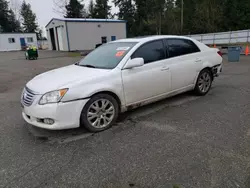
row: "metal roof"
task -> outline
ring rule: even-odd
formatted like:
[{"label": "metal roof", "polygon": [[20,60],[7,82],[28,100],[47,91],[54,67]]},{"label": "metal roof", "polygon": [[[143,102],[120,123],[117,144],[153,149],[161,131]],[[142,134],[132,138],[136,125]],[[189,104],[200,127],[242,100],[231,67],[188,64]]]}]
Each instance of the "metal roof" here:
[{"label": "metal roof", "polygon": [[124,23],[128,22],[124,20],[108,19],[94,19],[90,18],[92,19],[88,18],[52,18],[49,23],[44,27],[46,27],[54,20],[66,22],[107,22],[118,23],[116,22],[120,23]]},{"label": "metal roof", "polygon": [[147,42],[153,40],[163,39],[168,38],[176,38],[187,39],[191,39],[188,37],[183,36],[171,35],[155,35],[151,36],[147,36],[143,37],[144,36],[132,38],[120,39],[112,42]]},{"label": "metal roof", "polygon": [[21,35],[26,34],[37,34],[35,32],[33,33],[27,32],[29,33],[21,32],[0,32],[0,35],[5,34],[23,34]]}]

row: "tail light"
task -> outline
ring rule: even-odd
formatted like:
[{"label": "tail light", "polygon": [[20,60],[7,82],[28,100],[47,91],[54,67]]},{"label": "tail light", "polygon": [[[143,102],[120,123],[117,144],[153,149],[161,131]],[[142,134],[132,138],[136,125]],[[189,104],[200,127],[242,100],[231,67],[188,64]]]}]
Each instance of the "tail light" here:
[{"label": "tail light", "polygon": [[217,52],[218,54],[219,55],[222,57],[222,52],[220,51]]}]

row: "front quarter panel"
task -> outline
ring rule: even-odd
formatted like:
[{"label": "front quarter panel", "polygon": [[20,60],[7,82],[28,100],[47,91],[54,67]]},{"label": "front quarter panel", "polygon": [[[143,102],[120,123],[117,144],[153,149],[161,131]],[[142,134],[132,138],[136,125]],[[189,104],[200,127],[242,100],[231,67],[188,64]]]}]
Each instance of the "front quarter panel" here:
[{"label": "front quarter panel", "polygon": [[95,94],[101,92],[111,92],[117,95],[120,100],[122,105],[124,105],[124,99],[122,83],[121,76],[121,70],[116,68],[117,69],[113,69],[110,73],[103,76],[99,76],[90,80],[86,81],[81,81],[65,86],[65,88],[69,88],[69,89],[65,96],[63,97],[62,102],[72,101],[76,100],[80,100],[84,99],[89,98]]}]

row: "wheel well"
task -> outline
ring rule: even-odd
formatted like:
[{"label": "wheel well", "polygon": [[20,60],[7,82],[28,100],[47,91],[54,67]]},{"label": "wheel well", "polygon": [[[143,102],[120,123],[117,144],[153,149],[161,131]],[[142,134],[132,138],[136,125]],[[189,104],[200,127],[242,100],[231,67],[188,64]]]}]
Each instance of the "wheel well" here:
[{"label": "wheel well", "polygon": [[111,96],[115,98],[114,99],[117,101],[119,108],[120,111],[121,109],[121,101],[119,97],[114,93],[109,91],[101,91],[103,92],[99,92],[92,95],[91,98],[96,95],[101,94],[106,94]]},{"label": "wheel well", "polygon": [[203,69],[202,68],[202,72],[204,70],[209,70],[210,73],[212,77],[213,80],[214,78],[214,76],[213,71],[211,67],[207,67]]}]

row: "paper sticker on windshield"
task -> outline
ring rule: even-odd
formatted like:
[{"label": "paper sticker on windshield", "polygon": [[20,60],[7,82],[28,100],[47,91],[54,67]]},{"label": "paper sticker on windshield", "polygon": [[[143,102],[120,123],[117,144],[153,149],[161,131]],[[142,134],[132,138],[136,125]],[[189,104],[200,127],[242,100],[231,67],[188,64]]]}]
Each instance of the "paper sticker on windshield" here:
[{"label": "paper sticker on windshield", "polygon": [[118,51],[115,56],[118,57],[120,57],[124,55],[125,51]]},{"label": "paper sticker on windshield", "polygon": [[130,47],[119,47],[115,50],[120,51],[126,51],[130,49]]}]

